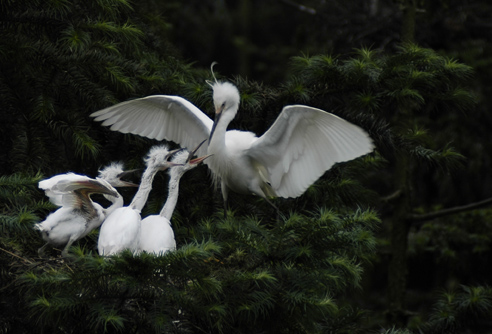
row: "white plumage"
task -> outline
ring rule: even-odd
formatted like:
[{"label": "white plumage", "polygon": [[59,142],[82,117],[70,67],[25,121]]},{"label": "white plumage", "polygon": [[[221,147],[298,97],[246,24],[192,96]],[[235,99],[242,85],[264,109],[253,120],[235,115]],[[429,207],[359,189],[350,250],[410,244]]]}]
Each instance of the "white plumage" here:
[{"label": "white plumage", "polygon": [[210,118],[189,102],[177,96],[156,95],[121,103],[92,114],[96,121],[103,121],[102,125],[111,126],[111,130],[136,134],[160,140],[164,139],[173,141],[187,147],[194,147],[205,138],[209,138],[208,147],[204,147],[198,151],[198,155],[213,154],[206,162],[213,174],[215,183],[220,184],[225,203],[229,190],[246,194],[254,194],[265,198],[277,196],[287,198],[299,196],[327,170],[337,163],[351,160],[372,151],[374,147],[371,139],[363,129],[323,110],[301,105],[285,106],[274,123],[259,139],[251,132],[233,130],[227,131],[227,127],[235,116],[239,106],[240,98],[237,88],[229,82],[215,82],[212,86],[216,117],[215,124]]},{"label": "white plumage", "polygon": [[[36,229],[40,230],[43,238],[47,243],[37,251],[41,255],[49,244],[57,246],[65,245],[61,255],[66,257],[70,246],[76,241],[84,237],[94,229],[100,226],[104,219],[114,210],[123,205],[123,199],[113,186],[137,186],[133,183],[122,181],[120,178],[127,173],[133,171],[124,172],[121,164],[114,163],[100,171],[99,176],[95,179],[72,173],[57,175],[39,182],[39,188],[43,189],[51,202],[62,207],[52,213],[42,222],[35,225]],[[111,206],[105,209],[100,205],[91,201],[90,195],[94,193],[101,193],[112,202]]]},{"label": "white plumage", "polygon": [[45,195],[49,198],[50,202],[58,206],[62,206],[63,194],[58,191],[56,186],[59,181],[66,181],[70,182],[85,181],[90,179],[89,177],[77,174],[71,173],[62,174],[56,175],[48,179],[43,180],[38,183],[39,188],[45,191]]},{"label": "white plumage", "polygon": [[141,229],[139,245],[139,252],[143,251],[159,255],[176,249],[176,244],[173,231],[170,220],[173,214],[178,199],[179,191],[179,185],[181,177],[188,171],[194,168],[209,156],[206,156],[194,159],[191,159],[196,150],[190,153],[184,150],[177,153],[172,161],[176,166],[172,167],[169,172],[170,176],[169,180],[168,195],[166,202],[159,215],[150,215],[143,219],[141,223]]},{"label": "white plumage", "polygon": [[108,256],[120,253],[127,248],[135,253],[138,249],[138,243],[140,236],[140,227],[141,217],[140,213],[147,200],[152,187],[153,180],[157,172],[168,168],[173,164],[166,160],[176,151],[169,152],[167,146],[153,146],[145,159],[146,167],[141,180],[138,190],[129,206],[119,208],[107,217],[101,227],[98,242],[98,253],[102,256]]}]

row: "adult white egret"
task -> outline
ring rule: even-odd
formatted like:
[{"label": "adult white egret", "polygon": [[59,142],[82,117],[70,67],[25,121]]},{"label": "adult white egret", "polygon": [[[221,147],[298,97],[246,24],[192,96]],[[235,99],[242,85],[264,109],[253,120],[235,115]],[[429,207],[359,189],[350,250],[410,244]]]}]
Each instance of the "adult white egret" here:
[{"label": "adult white egret", "polygon": [[274,123],[260,138],[251,132],[232,130],[227,131],[227,127],[237,113],[240,101],[239,91],[232,83],[216,81],[211,84],[213,91],[213,100],[215,107],[215,123],[204,113],[188,101],[178,96],[156,95],[123,102],[91,114],[98,121],[112,130],[124,133],[131,133],[159,140],[166,139],[177,143],[185,147],[194,147],[205,137],[209,137],[208,146],[198,150],[198,155],[213,154],[206,162],[212,172],[215,185],[220,184],[226,209],[229,190],[246,194],[254,194],[264,198],[275,197],[294,198],[299,196],[327,170],[337,163],[351,160],[372,151],[374,147],[371,139],[363,129],[328,112],[304,105],[285,106]]},{"label": "adult white egret", "polygon": [[[123,198],[112,186],[138,186],[132,183],[121,180],[121,177],[133,171],[124,172],[121,164],[114,163],[99,171],[99,177],[93,179],[86,176],[70,173],[53,176],[54,177],[39,182],[39,188],[43,189],[52,202],[62,207],[52,213],[42,222],[35,225],[36,229],[40,230],[43,238],[47,242],[37,252],[41,256],[47,246],[51,244],[57,246],[65,245],[61,255],[66,258],[70,247],[75,241],[84,237],[94,229],[100,226],[106,216],[119,207],[123,206]],[[92,201],[89,196],[94,193],[100,193],[113,203],[107,209]]]},{"label": "adult white egret", "polygon": [[176,249],[176,244],[174,234],[170,221],[177,203],[179,192],[179,185],[181,177],[188,171],[196,167],[204,160],[209,157],[208,155],[194,159],[191,159],[199,147],[197,147],[193,152],[188,152],[184,150],[177,153],[171,161],[177,165],[168,170],[170,174],[167,199],[159,215],[152,215],[148,216],[141,221],[141,230],[138,250],[158,255]]},{"label": "adult white egret", "polygon": [[169,151],[167,146],[153,146],[145,159],[146,168],[142,176],[138,190],[129,206],[121,207],[115,210],[107,216],[102,225],[100,230],[98,242],[98,253],[102,256],[107,256],[117,254],[126,249],[136,252],[140,235],[140,227],[141,217],[140,213],[147,200],[152,187],[153,180],[157,172],[161,170],[165,170],[174,164],[167,160],[178,150]]}]

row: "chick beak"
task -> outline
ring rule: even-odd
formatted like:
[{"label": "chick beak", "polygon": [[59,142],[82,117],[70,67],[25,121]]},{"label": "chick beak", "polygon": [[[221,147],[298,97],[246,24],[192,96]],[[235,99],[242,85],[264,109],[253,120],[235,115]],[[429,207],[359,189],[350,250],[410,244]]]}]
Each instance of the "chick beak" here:
[{"label": "chick beak", "polygon": [[158,169],[161,171],[164,171],[170,168],[177,166],[183,166],[183,164],[176,163],[171,161],[166,161],[166,162],[161,165],[160,165]]},{"label": "chick beak", "polygon": [[167,165],[166,169],[169,168],[177,166],[184,166],[184,164],[179,163],[175,163],[171,161],[172,162],[168,162]]},{"label": "chick beak", "polygon": [[139,185],[132,182],[120,180],[121,182],[120,188],[121,187],[138,187]]},{"label": "chick beak", "polygon": [[203,140],[192,152],[190,152],[186,161],[188,161],[189,162],[196,153],[201,146],[202,146],[205,141],[207,141],[207,139]]},{"label": "chick beak", "polygon": [[166,160],[168,160],[174,156],[174,154],[176,154],[178,152],[183,150],[183,148],[178,148],[180,149],[176,149],[168,152],[168,154],[166,156]]},{"label": "chick beak", "polygon": [[141,169],[133,169],[131,170],[124,171],[116,176],[118,177],[116,178],[120,179],[121,184],[120,187],[138,187],[138,184],[136,184],[132,182],[121,180],[121,178],[126,176],[132,173],[143,170]]},{"label": "chick beak", "polygon": [[189,164],[199,164],[209,157],[213,155],[214,154],[208,154],[210,155],[206,155],[198,158],[192,159],[189,161]]}]

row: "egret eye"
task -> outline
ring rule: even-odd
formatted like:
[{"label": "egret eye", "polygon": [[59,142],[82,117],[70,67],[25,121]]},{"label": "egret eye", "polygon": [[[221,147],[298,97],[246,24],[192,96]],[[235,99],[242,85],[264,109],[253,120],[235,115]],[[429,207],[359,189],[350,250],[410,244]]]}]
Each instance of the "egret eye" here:
[{"label": "egret eye", "polygon": [[[157,138],[155,134],[159,133],[159,138],[165,138],[183,146],[189,145],[207,137],[208,141],[207,153],[217,154],[210,161],[208,166],[212,172],[214,184],[220,184],[224,202],[224,216],[226,216],[228,192],[253,193],[267,199],[273,197],[296,198],[303,194],[309,186],[336,162],[348,161],[373,151],[374,145],[368,134],[361,128],[323,110],[303,105],[285,106],[271,127],[259,138],[252,132],[226,130],[238,111],[240,103],[240,95],[237,87],[229,82],[217,82],[213,83],[213,105],[215,109],[215,122],[184,98],[177,96],[156,95],[123,102],[91,114],[98,121],[102,121],[104,126],[111,126],[111,130],[131,133],[152,138]],[[195,120],[193,125],[189,124],[190,119]]]}]

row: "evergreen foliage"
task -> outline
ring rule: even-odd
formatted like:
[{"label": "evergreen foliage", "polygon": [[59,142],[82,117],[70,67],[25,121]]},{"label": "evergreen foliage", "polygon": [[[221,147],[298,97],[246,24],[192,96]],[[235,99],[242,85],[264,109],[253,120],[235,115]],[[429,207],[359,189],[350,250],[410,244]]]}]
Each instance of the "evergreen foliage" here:
[{"label": "evergreen foliage", "polygon": [[[411,42],[385,48],[352,47],[372,36],[372,45],[385,46],[397,37],[381,33],[396,22],[398,15],[374,16],[366,2],[345,2],[307,1],[303,13],[316,8],[315,22],[325,22],[315,31],[304,28],[302,16],[289,15],[290,29],[274,27],[289,42],[320,41],[333,33],[331,20],[341,8],[355,14],[357,31],[345,24],[329,42],[340,55],[321,53],[321,46],[311,44],[304,55],[292,57],[289,68],[266,66],[265,55],[299,55],[298,47],[254,47],[252,34],[266,25],[248,26],[248,21],[279,15],[278,4],[299,12],[294,1],[265,2],[243,1],[232,4],[222,1],[201,1],[199,9],[193,3],[144,1],[141,5],[124,0],[74,1],[70,0],[3,1],[0,5],[0,120],[3,124],[0,175],[0,333],[32,333],[34,329],[41,332],[72,333],[386,333],[390,334],[478,332],[490,326],[491,300],[489,260],[492,231],[490,209],[480,209],[430,220],[426,213],[483,197],[491,180],[483,171],[491,167],[483,137],[490,132],[487,114],[474,109],[476,101],[487,101],[489,89],[479,82],[488,82],[490,45],[475,36],[451,56]],[[241,109],[231,127],[254,130],[259,136],[271,125],[284,105],[302,103],[330,111],[368,130],[378,150],[360,159],[334,166],[299,198],[275,201],[283,217],[261,199],[231,194],[229,219],[222,219],[220,194],[211,187],[205,166],[183,177],[177,208],[172,220],[179,249],[163,256],[124,254],[110,258],[99,257],[96,252],[97,230],[71,247],[72,261],[59,258],[57,249],[46,259],[38,258],[36,250],[44,243],[32,227],[54,209],[36,185],[45,176],[72,171],[94,176],[99,166],[114,160],[123,160],[129,168],[142,167],[142,155],[155,141],[112,132],[92,122],[87,115],[116,102],[152,94],[175,94],[185,97],[204,111],[212,112],[212,100],[205,80],[210,79],[209,64],[189,65],[178,59],[179,38],[192,27],[217,32],[212,43],[201,34],[189,34],[194,47],[207,62],[213,48],[221,51],[216,77],[234,82],[241,93]],[[158,174],[143,216],[159,212],[166,197],[167,175]],[[437,5],[429,1],[418,2],[429,16],[442,17],[442,4],[449,4],[446,12],[461,12],[456,0]],[[262,73],[269,72],[268,84],[246,78],[247,73]],[[392,13],[400,12],[394,2],[375,1]],[[482,5],[474,23],[479,26],[489,7]],[[258,17],[251,15],[251,4],[268,10]],[[208,14],[205,21],[193,21],[197,12]],[[237,59],[239,71],[231,71],[230,59]],[[257,60],[257,68],[248,68],[248,58]],[[233,28],[234,19],[243,22],[239,30]],[[125,201],[134,194],[124,189]],[[235,77],[223,73],[244,74]]]},{"label": "evergreen foliage", "polygon": [[457,333],[461,332],[466,328],[472,330],[477,327],[479,320],[489,318],[492,313],[492,290],[486,286],[461,286],[455,291],[445,291],[440,294],[434,307],[430,320],[425,329],[425,333]]},{"label": "evergreen foliage", "polygon": [[159,257],[143,254],[136,258],[128,252],[107,260],[80,249],[76,249],[77,259],[74,263],[34,269],[23,275],[21,287],[30,309],[30,317],[44,328],[54,331],[71,332],[76,328],[76,332],[169,332],[246,333],[259,332],[312,333],[327,330],[332,326],[340,312],[339,298],[348,291],[360,287],[362,266],[375,248],[374,230],[379,222],[374,212],[360,210],[348,215],[341,215],[331,211],[322,210],[308,215],[293,214],[272,224],[265,224],[253,218],[232,217],[221,221],[206,220],[196,225],[176,251]]},{"label": "evergreen foliage", "polygon": [[11,125],[2,136],[8,139],[2,149],[2,172],[48,170],[56,163],[55,173],[69,169],[80,169],[80,165],[94,166],[95,159],[101,156],[102,147],[87,115],[91,112],[130,96],[148,94],[155,89],[162,89],[165,81],[174,78],[173,73],[179,65],[170,55],[165,59],[156,55],[156,50],[139,26],[132,21],[132,8],[127,0],[107,1],[38,1],[10,2],[2,4],[0,15],[0,95],[2,99],[2,121]]}]

